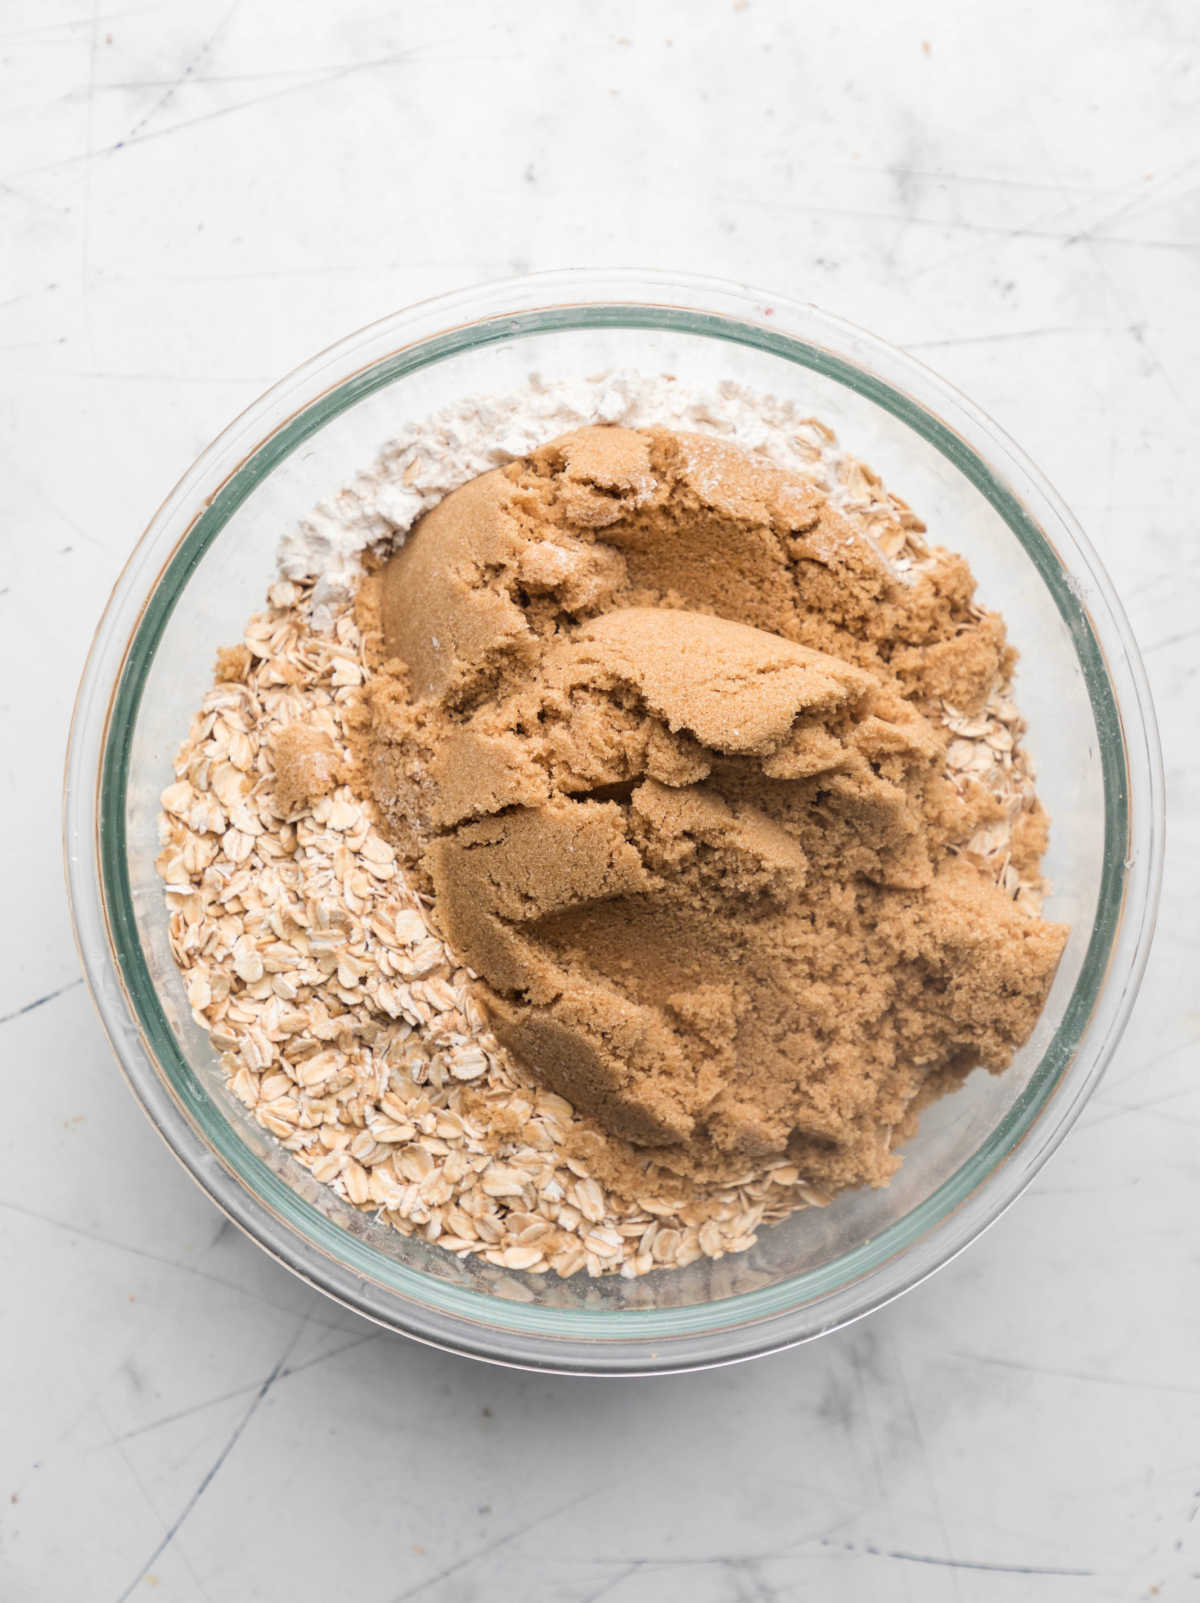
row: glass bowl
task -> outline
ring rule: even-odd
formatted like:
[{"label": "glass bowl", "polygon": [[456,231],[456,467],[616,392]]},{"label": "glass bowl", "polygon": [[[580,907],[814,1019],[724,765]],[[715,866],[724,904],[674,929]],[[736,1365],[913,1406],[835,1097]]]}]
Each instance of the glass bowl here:
[{"label": "glass bowl", "polygon": [[[1142,973],[1153,925],[1161,854],[1161,762],[1149,693],[1125,617],[1083,533],[1042,477],[994,424],[943,381],[906,355],[817,309],[721,282],[663,275],[571,272],[536,276],[429,300],[348,337],[283,379],[214,441],[169,496],[133,552],[101,620],[78,695],[66,772],[65,845],[77,940],[98,1012],[134,1093],[165,1140],[212,1199],[265,1249],[309,1283],[380,1324],[438,1346],[493,1361],[563,1372],[628,1374],[702,1367],[779,1349],[840,1327],[911,1287],[971,1242],[1021,1192],[1076,1118],[1114,1050]],[[929,1108],[889,1188],[848,1194],[763,1231],[751,1252],[632,1279],[518,1275],[454,1257],[348,1207],[283,1151],[229,1093],[207,1037],[193,1022],[168,946],[165,902],[156,873],[158,800],[220,645],[236,641],[271,579],[279,534],[363,467],[401,426],[472,394],[509,391],[531,375],[577,378],[609,369],[670,375],[706,387],[725,379],[792,401],[836,428],[844,448],[871,464],[925,519],[932,538],[969,558],[984,602],[1002,612],[1022,656],[1017,690],[1052,827],[1047,915],[1070,922],[1072,934],[1036,1032],[1004,1076],[975,1072],[962,1090]]]}]

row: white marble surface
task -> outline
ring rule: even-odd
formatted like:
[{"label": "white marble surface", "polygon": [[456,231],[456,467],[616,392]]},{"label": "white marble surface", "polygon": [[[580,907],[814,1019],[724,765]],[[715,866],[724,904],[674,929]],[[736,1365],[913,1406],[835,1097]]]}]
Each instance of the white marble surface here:
[{"label": "white marble surface", "polygon": [[[0,590],[6,917],[0,923],[4,1124],[0,1150],[0,1597],[7,1603],[221,1603],[544,1598],[632,1603],[807,1599],[984,1603],[1200,1598],[1200,1022],[1196,988],[1200,778],[1197,750],[1200,271],[1200,52],[1192,0],[1112,0],[691,3],[370,4],[9,0],[0,10]],[[416,297],[511,271],[591,262],[705,269],[815,299],[919,353],[975,397],[1033,453],[1086,523],[1121,591],[1146,654],[1164,730],[1172,824],[1160,934],[1140,1004],[1105,1085],[1032,1191],[965,1257],[887,1312],[815,1346],[724,1372],[644,1382],[570,1382],[495,1371],[378,1334],[297,1283],[223,1222],[155,1138],[120,1081],[79,980],[62,888],[57,834],[60,770],[73,687],[107,588],[159,497],[215,431],[273,378],[333,338]]]}]

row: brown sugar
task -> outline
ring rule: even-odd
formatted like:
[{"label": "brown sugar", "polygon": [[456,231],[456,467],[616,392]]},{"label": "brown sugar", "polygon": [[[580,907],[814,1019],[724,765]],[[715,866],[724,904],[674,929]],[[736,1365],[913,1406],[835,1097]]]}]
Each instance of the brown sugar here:
[{"label": "brown sugar", "polygon": [[272,751],[275,773],[274,790],[277,809],[285,816],[306,808],[333,789],[339,779],[341,766],[339,755],[329,735],[322,730],[300,723],[292,723],[283,728],[273,742]]},{"label": "brown sugar", "polygon": [[216,683],[232,683],[244,681],[253,659],[249,650],[243,643],[232,646],[218,648],[214,670],[214,678]]},{"label": "brown sugar", "polygon": [[[1038,1018],[1066,936],[999,886],[972,846],[1003,810],[983,783],[953,773],[943,707],[970,718],[1009,676],[1013,661],[1000,618],[978,607],[963,559],[940,551],[906,575],[808,484],[708,436],[615,428],[586,428],[461,488],[431,511],[368,589],[382,629],[381,661],[368,688],[365,767],[382,825],[407,858],[452,948],[477,975],[496,1036],[545,1083],[597,1122],[585,1141],[593,1171],[615,1183],[643,1147],[679,1172],[707,1173],[784,1153],[823,1189],[887,1180],[917,1108],[978,1065],[1003,1070]],[[1031,794],[1012,826],[1013,858],[1031,879],[1045,844],[1045,819]],[[276,771],[313,760],[297,744]]]}]

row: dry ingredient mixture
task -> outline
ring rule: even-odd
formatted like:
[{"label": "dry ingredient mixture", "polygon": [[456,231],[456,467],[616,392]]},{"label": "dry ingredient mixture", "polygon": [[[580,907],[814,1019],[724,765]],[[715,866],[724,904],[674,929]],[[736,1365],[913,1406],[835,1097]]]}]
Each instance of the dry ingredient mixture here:
[{"label": "dry ingredient mixture", "polygon": [[[236,1094],[318,1180],[401,1230],[509,1270],[637,1274],[749,1247],[758,1227],[853,1184],[885,1182],[920,1107],[980,1065],[1002,1069],[1037,1017],[1066,933],[1037,917],[1045,828],[1006,684],[1013,664],[999,619],[978,606],[962,559],[926,546],[919,521],[813,422],[725,386],[714,403],[625,379],[562,392],[535,386],[538,440],[508,437],[521,458],[457,489],[488,452],[479,434],[448,446],[470,408],[434,419],[284,543],[285,572],[240,645],[225,651],[164,798],[163,856],[174,950],[196,1018],[210,1033]],[[707,434],[641,427],[584,428],[546,446],[555,421],[645,424],[644,400]],[[387,565],[363,579],[363,548],[394,544],[432,499],[435,507]],[[757,419],[757,460],[713,437],[751,435]]]}]

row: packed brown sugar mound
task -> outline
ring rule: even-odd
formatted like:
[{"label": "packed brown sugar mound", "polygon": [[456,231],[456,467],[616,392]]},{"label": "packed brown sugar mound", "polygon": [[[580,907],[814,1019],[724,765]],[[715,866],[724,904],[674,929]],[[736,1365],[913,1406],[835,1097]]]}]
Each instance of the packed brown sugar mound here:
[{"label": "packed brown sugar mound", "polygon": [[[367,774],[382,823],[434,899],[434,913],[449,943],[477,974],[496,1036],[545,1083],[597,1122],[589,1160],[615,1180],[644,1147],[673,1169],[702,1175],[784,1154],[825,1190],[887,1179],[918,1108],[979,1066],[1003,1070],[1039,1015],[1067,933],[1009,895],[967,845],[1006,815],[1000,798],[948,762],[947,704],[960,719],[978,714],[1012,669],[1001,620],[972,603],[972,577],[961,558],[938,551],[904,574],[813,487],[708,436],[605,427],[584,429],[462,487],[429,513],[362,596],[382,631],[379,666],[368,689]],[[1031,793],[1011,826],[1013,866],[1034,883],[1046,825]]]}]

